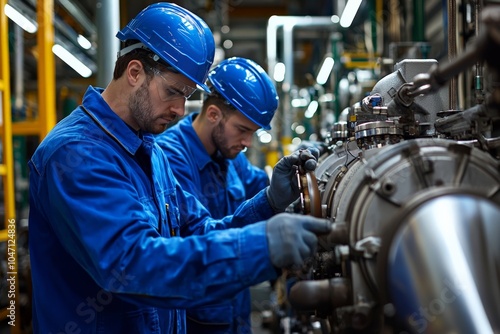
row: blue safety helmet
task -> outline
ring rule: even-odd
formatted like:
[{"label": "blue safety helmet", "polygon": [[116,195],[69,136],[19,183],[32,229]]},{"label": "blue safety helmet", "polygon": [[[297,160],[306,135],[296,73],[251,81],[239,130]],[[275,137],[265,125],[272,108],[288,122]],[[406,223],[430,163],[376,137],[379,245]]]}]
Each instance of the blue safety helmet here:
[{"label": "blue safety helmet", "polygon": [[172,67],[193,81],[209,93],[209,88],[205,84],[209,70],[213,63],[215,50],[215,44],[212,32],[203,20],[189,11],[175,4],[160,2],[146,7],[120,31],[116,35],[121,41],[132,40],[138,40],[142,43],[135,44],[124,49],[118,54],[120,56],[129,52],[136,48],[147,48]]},{"label": "blue safety helmet", "polygon": [[271,129],[270,123],[278,106],[278,94],[272,81],[263,68],[251,60],[238,57],[234,57],[224,60],[209,73],[208,78],[214,89],[233,105],[238,110],[253,122],[263,128],[267,130]]}]

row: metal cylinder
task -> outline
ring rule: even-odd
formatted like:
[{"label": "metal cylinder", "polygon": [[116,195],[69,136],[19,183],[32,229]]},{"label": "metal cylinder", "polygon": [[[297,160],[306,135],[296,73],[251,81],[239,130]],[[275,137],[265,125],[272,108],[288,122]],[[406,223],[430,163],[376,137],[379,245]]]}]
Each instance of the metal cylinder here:
[{"label": "metal cylinder", "polygon": [[343,121],[345,122],[340,121],[342,122],[337,122],[332,125],[331,132],[331,136],[332,142],[335,142],[341,140],[346,140],[349,136],[349,134],[347,122]]},{"label": "metal cylinder", "polygon": [[292,286],[288,297],[290,303],[294,309],[302,311],[308,311],[321,310],[324,312],[330,312],[335,308],[349,304],[350,300],[350,285],[348,280],[344,278],[334,278],[326,280],[315,280],[299,281]]},{"label": "metal cylinder", "polygon": [[386,284],[391,301],[397,311],[397,319],[405,324],[409,331],[417,333],[498,333],[500,329],[500,319],[498,315],[500,300],[499,270],[500,266],[500,244],[497,239],[500,234],[500,206],[483,197],[457,193],[444,195],[424,202],[407,214],[400,224],[390,243],[390,249],[387,255],[387,275]]}]

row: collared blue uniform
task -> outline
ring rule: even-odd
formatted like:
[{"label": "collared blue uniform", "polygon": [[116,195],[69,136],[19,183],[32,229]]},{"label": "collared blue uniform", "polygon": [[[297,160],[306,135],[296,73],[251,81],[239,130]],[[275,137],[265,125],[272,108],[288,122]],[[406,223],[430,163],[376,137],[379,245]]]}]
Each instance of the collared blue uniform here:
[{"label": "collared blue uniform", "polygon": [[246,203],[232,216],[216,221],[193,196],[183,191],[171,172],[167,159],[151,134],[135,134],[109,107],[101,97],[102,90],[89,87],[83,99],[83,107],[79,107],[55,126],[39,146],[30,160],[30,195],[29,236],[33,291],[33,322],[34,334],[67,333],[121,333],[185,333],[185,308],[195,307],[230,297],[248,286],[276,277],[276,272],[269,258],[264,221],[273,214],[264,191]]},{"label": "collared blue uniform", "polygon": [[[269,179],[265,171],[251,164],[242,152],[234,159],[213,159],[207,152],[191,124],[198,113],[191,113],[163,133],[157,136],[157,143],[163,148],[167,155],[173,172],[183,189],[195,195],[211,213],[212,217],[219,218],[232,214],[245,200],[250,198],[269,185]],[[222,300],[215,304],[196,309],[187,309],[187,329],[190,334],[204,333],[219,334],[226,334],[230,333],[243,334],[251,334],[251,324],[250,320],[251,306],[250,291],[246,289],[240,293],[232,300]]]}]

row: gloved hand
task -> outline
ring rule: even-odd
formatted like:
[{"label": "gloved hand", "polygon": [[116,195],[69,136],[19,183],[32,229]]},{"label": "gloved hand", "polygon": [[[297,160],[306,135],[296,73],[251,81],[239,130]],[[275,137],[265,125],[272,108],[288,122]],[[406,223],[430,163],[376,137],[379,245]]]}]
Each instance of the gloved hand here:
[{"label": "gloved hand", "polygon": [[299,187],[296,172],[300,165],[305,172],[310,171],[314,171],[317,165],[317,161],[319,156],[319,151],[315,148],[311,147],[307,149],[298,150],[291,154],[280,159],[274,167],[270,184],[266,191],[268,200],[275,212],[282,212],[293,202],[299,198]]},{"label": "gloved hand", "polygon": [[308,141],[304,140],[297,146],[297,150],[304,149],[308,149],[312,148],[318,150],[318,156],[319,156],[327,152],[328,148],[328,146],[326,143],[317,141]]},{"label": "gloved hand", "polygon": [[311,216],[300,215],[296,214],[283,213],[274,216],[267,221],[266,228],[270,259],[273,265],[279,268],[284,268],[293,265],[300,265],[309,257],[313,256],[316,250],[318,240],[317,235],[330,233],[331,227],[329,220],[316,218]]}]

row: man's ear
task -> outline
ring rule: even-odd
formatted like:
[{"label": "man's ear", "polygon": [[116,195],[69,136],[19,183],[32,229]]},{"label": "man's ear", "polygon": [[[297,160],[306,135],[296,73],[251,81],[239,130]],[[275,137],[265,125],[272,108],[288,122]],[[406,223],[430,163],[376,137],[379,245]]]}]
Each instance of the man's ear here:
[{"label": "man's ear", "polygon": [[142,80],[146,79],[145,78],[144,66],[142,64],[139,60],[131,60],[128,64],[126,69],[126,73],[127,79],[130,85],[134,86],[138,85],[142,85]]},{"label": "man's ear", "polygon": [[214,105],[209,105],[206,111],[206,117],[209,122],[213,124],[218,124],[222,118],[222,112],[218,107]]}]

